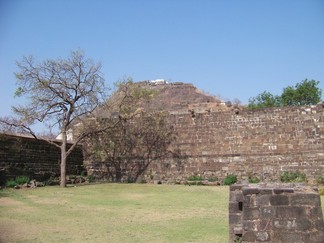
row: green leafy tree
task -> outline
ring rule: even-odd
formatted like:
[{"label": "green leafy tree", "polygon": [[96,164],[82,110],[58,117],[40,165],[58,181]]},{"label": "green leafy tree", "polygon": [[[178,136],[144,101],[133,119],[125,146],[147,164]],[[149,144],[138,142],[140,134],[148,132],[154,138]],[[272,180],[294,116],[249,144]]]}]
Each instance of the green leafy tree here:
[{"label": "green leafy tree", "polygon": [[305,79],[301,82],[296,84],[295,86],[289,86],[283,89],[283,93],[279,96],[274,95],[269,92],[265,91],[257,96],[249,99],[248,109],[259,109],[271,107],[292,106],[314,105],[321,101],[322,90],[318,87],[319,81]]},{"label": "green leafy tree", "polygon": [[322,90],[318,87],[319,83],[319,81],[305,79],[301,82],[296,84],[295,87],[289,86],[284,89],[282,94],[281,97],[281,101],[283,106],[297,106],[310,105],[314,105],[321,101]]},{"label": "green leafy tree", "polygon": [[270,107],[276,107],[280,106],[280,97],[272,94],[270,92],[264,91],[264,92],[255,97],[250,98],[249,101],[248,108],[251,109],[260,109]]}]

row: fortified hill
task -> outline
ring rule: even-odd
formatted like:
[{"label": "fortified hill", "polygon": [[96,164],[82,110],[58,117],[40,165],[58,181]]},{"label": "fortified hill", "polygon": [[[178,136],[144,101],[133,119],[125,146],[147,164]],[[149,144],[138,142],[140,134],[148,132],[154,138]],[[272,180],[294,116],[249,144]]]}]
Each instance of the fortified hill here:
[{"label": "fortified hill", "polygon": [[171,83],[170,84],[163,80],[157,82],[151,81],[147,81],[136,83],[147,89],[152,89],[157,91],[157,93],[151,101],[151,107],[157,110],[165,110],[172,114],[184,114],[190,112],[196,112],[203,113],[216,111],[223,110],[228,110],[228,107],[226,107],[225,103],[214,96],[205,94],[205,93],[198,89],[192,84],[179,82]]},{"label": "fortified hill", "polygon": [[[257,177],[266,182],[278,181],[282,173],[288,171],[293,172],[300,171],[305,173],[310,182],[318,175],[324,175],[324,110],[323,105],[304,107],[292,107],[256,110],[252,111],[241,107],[234,107],[210,95],[206,95],[191,84],[181,83],[168,83],[162,80],[158,82],[145,81],[138,83],[146,88],[155,90],[159,92],[151,102],[151,106],[158,110],[165,110],[169,112],[168,122],[173,125],[177,139],[170,146],[171,153],[162,159],[154,161],[147,169],[143,176],[146,181],[159,181],[171,183],[180,182],[192,175],[200,175],[206,179],[217,177],[220,181],[230,174],[237,175],[240,180],[245,180],[250,176]],[[103,175],[110,164],[103,166],[104,162],[100,161],[87,161],[87,167],[90,174]]]}]

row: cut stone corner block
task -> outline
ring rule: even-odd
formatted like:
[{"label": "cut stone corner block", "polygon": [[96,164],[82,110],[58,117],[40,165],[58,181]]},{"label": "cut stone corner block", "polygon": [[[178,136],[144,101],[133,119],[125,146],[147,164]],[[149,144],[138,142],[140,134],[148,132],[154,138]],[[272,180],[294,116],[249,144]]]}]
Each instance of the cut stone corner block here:
[{"label": "cut stone corner block", "polygon": [[322,213],[320,196],[316,187],[295,183],[278,183],[274,184],[258,184],[234,185],[230,186],[229,207],[229,242],[283,242],[287,243],[294,242],[323,242],[324,230],[323,213]]}]

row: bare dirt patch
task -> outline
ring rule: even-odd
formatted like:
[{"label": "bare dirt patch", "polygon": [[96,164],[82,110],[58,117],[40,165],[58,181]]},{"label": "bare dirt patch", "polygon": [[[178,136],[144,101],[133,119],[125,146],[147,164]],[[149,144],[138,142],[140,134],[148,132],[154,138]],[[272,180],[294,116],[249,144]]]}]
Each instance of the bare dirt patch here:
[{"label": "bare dirt patch", "polygon": [[18,206],[23,205],[23,203],[19,201],[13,199],[11,198],[4,197],[0,198],[0,205],[3,206]]}]

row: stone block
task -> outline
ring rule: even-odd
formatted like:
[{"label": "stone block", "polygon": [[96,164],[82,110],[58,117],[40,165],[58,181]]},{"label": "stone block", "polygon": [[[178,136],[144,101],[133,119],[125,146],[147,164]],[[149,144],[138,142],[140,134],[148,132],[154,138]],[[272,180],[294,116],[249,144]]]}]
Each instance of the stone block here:
[{"label": "stone block", "polygon": [[242,224],[242,215],[240,214],[229,214],[229,224],[231,225]]},{"label": "stone block", "polygon": [[311,229],[312,225],[310,221],[305,219],[301,220],[294,219],[290,220],[273,220],[273,228],[276,229],[292,230],[299,231],[306,231]]},{"label": "stone block", "polygon": [[[241,214],[241,224],[235,227],[243,228],[242,238],[243,242],[249,243],[256,242],[281,242],[285,243],[304,242],[319,242],[324,243],[324,224],[322,216],[322,209],[320,206],[319,196],[309,187],[299,184],[286,184],[281,189],[279,184],[275,184],[272,191],[268,184],[262,189],[262,185],[258,187],[259,191],[258,194],[254,185],[251,190],[247,190],[246,186],[241,189],[246,191],[243,194],[243,210]],[[233,226],[230,226],[230,239],[234,239],[233,236]],[[232,205],[233,209],[237,210],[236,205]]]},{"label": "stone block", "polygon": [[268,194],[264,195],[259,195],[256,199],[256,205],[259,206],[263,207],[266,206],[270,206],[270,195],[266,195]]},{"label": "stone block", "polygon": [[321,205],[320,197],[319,194],[311,193],[305,194],[307,193],[301,193],[303,194],[299,194],[291,195],[290,198],[292,207],[293,206],[300,205],[304,205],[313,206],[317,207]]},{"label": "stone block", "polygon": [[323,238],[324,240],[324,231],[322,230],[323,231],[319,231],[313,232],[309,234],[304,235],[304,242],[318,243],[322,243],[324,242]]},{"label": "stone block", "polygon": [[275,217],[279,219],[288,219],[305,218],[307,215],[304,207],[290,206],[287,206],[283,207],[277,207],[276,210]]},{"label": "stone block", "polygon": [[242,190],[244,196],[245,195],[258,194],[260,193],[260,189],[258,188],[244,188],[244,186]]},{"label": "stone block", "polygon": [[235,228],[234,226],[233,233],[236,235],[241,235],[243,231],[242,226],[236,226]]},{"label": "stone block", "polygon": [[256,242],[257,240],[256,232],[251,231],[247,231],[249,232],[244,233],[242,238],[243,242]]},{"label": "stone block", "polygon": [[289,205],[289,203],[288,196],[284,195],[273,195],[271,196],[270,197],[270,203],[271,205],[276,206]]},{"label": "stone block", "polygon": [[274,189],[273,190],[274,194],[291,193],[294,193],[294,189],[292,188],[276,188]]},{"label": "stone block", "polygon": [[264,195],[272,194],[273,193],[273,189],[266,188],[262,188],[261,190],[260,188],[260,194],[266,194]]},{"label": "stone block", "polygon": [[230,202],[229,205],[229,212],[232,214],[242,213],[242,209],[240,208],[240,204],[237,202]]},{"label": "stone block", "polygon": [[260,220],[258,225],[257,226],[257,230],[260,231],[266,231],[270,232],[272,229],[272,224],[271,226],[272,219],[270,218],[268,219],[262,219]]},{"label": "stone block", "polygon": [[300,234],[293,232],[279,231],[275,231],[273,234],[272,238],[272,242],[285,243],[301,243],[305,242],[302,234]]},{"label": "stone block", "polygon": [[244,210],[243,216],[243,220],[250,219],[258,219],[260,216],[261,215],[260,210],[258,207],[252,207],[254,208],[248,207],[243,207],[243,212]]},{"label": "stone block", "polygon": [[243,197],[242,193],[238,192],[230,192],[230,201],[237,202],[243,202]]},{"label": "stone block", "polygon": [[256,233],[256,238],[257,242],[265,242],[270,240],[270,234],[268,232],[264,231],[259,231],[257,232]]},{"label": "stone block", "polygon": [[319,206],[317,207],[312,207],[310,210],[310,218],[315,219],[319,218],[323,218],[322,208]]},{"label": "stone block", "polygon": [[265,207],[261,206],[263,207],[260,207],[261,215],[261,217],[265,219],[272,218],[274,217],[276,211],[276,207],[267,206]]},{"label": "stone block", "polygon": [[230,186],[230,191],[238,191],[236,190],[240,191],[242,189],[243,185],[235,184]]},{"label": "stone block", "polygon": [[317,228],[319,230],[323,231],[324,233],[324,222],[322,218],[319,219],[314,221],[314,225],[316,229]]}]

